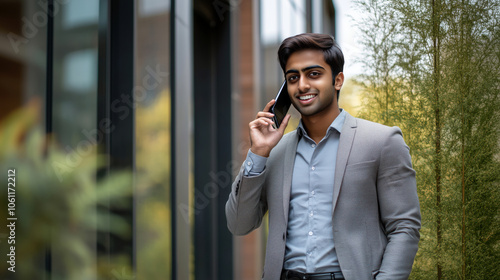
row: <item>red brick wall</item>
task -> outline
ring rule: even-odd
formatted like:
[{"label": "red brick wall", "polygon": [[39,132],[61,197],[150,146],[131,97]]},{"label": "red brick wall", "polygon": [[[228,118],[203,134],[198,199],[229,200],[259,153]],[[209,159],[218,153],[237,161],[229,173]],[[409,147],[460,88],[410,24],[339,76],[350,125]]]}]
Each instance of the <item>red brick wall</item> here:
[{"label": "red brick wall", "polygon": [[[239,130],[238,160],[243,161],[246,156],[246,152],[249,148],[249,138],[248,123],[255,118],[258,109],[255,108],[254,64],[253,41],[253,7],[254,1],[246,0],[241,0],[238,7],[237,48],[238,69],[235,74],[237,76],[239,95],[239,107],[234,111],[239,113]],[[235,279],[250,280],[261,279],[261,268],[260,257],[261,253],[260,230],[257,230],[244,237],[237,237],[236,240],[239,254],[235,256],[235,260],[236,274]]]}]

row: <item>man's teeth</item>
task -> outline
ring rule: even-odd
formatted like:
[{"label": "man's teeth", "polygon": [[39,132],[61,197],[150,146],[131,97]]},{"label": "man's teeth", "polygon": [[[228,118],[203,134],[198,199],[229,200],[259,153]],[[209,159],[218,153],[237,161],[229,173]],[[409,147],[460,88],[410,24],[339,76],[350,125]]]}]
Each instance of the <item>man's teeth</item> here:
[{"label": "man's teeth", "polygon": [[306,95],[304,96],[300,96],[299,99],[301,100],[305,100],[313,98],[315,95]]}]

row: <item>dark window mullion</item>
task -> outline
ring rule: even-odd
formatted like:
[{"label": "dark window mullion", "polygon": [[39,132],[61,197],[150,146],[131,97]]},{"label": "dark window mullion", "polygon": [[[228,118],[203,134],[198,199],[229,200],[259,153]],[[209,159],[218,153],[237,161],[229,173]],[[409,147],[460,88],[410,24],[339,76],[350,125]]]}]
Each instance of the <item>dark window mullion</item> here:
[{"label": "dark window mullion", "polygon": [[[109,131],[101,131],[103,139],[98,153],[106,155],[107,159],[106,165],[98,174],[98,178],[104,178],[117,172],[125,170],[130,172],[129,186],[131,195],[133,191],[134,151],[134,107],[122,100],[130,100],[133,105],[134,66],[133,62],[134,56],[134,0],[100,0],[98,46],[99,52],[98,57],[98,81],[97,130],[104,122],[109,125]],[[131,226],[130,240],[109,233],[99,234],[99,254],[105,254],[110,262],[113,255],[121,255],[130,256],[129,265],[135,271],[135,258],[134,241],[135,235],[133,198],[130,198],[128,205],[123,209],[108,208],[113,214],[122,216]],[[121,111],[113,110],[110,105],[114,102],[120,102],[119,106],[127,106],[129,113],[124,117]]]},{"label": "dark window mullion", "polygon": [[[110,134],[110,145],[109,149],[110,163],[110,170],[111,174],[117,171],[125,170],[130,171],[130,193],[133,194],[134,148],[135,137],[134,128],[134,106],[131,106],[122,100],[129,100],[134,103],[133,89],[134,81],[134,0],[109,0],[110,31],[108,35],[110,39],[109,52],[109,100],[107,108],[110,118],[111,123],[115,127]],[[135,270],[134,242],[135,232],[133,217],[133,198],[130,198],[127,208],[114,212],[127,220],[132,227],[132,231],[130,235],[130,239],[123,239],[115,236],[111,240],[111,253],[122,254],[130,256],[130,264],[133,270]],[[129,114],[125,116],[116,110],[111,110],[110,105],[117,101],[123,102],[124,106],[128,106]]]},{"label": "dark window mullion", "polygon": [[176,280],[177,278],[177,247],[176,243],[177,237],[176,224],[177,220],[176,189],[176,172],[175,168],[176,158],[176,139],[175,135],[176,129],[176,120],[175,122],[176,110],[174,104],[176,104],[176,60],[175,51],[176,25],[177,23],[175,14],[176,12],[176,0],[171,0],[170,15],[170,70],[171,108],[171,124],[170,122],[171,129],[170,133],[171,137],[171,156],[170,160],[171,164],[171,185],[170,189],[171,229],[171,250],[172,270],[171,279]]},{"label": "dark window mullion", "polygon": [[[54,9],[53,0],[48,0],[47,3],[48,18],[47,19],[47,31],[46,54],[46,76],[45,117],[45,129],[47,136],[53,132],[52,122],[53,108],[53,49],[54,42],[53,38],[54,28],[54,17],[49,15],[54,15]],[[52,262],[51,249],[46,247],[45,252],[45,260],[44,264],[46,272],[44,279],[48,279],[48,274],[50,274],[52,266]]]},{"label": "dark window mullion", "polygon": [[[53,132],[52,124],[52,120],[53,96],[53,46],[54,42],[53,38],[54,28],[54,16],[48,16],[47,23],[47,41],[46,50],[47,54],[46,59],[46,93],[45,116],[45,121],[46,133],[49,134]],[[47,4],[48,6],[48,14],[53,15],[53,0],[48,0]]]}]

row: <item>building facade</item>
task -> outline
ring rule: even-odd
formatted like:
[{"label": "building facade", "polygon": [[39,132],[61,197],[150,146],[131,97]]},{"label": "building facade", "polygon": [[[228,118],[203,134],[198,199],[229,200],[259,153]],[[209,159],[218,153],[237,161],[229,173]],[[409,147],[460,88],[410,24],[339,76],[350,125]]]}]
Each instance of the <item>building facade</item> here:
[{"label": "building facade", "polygon": [[[130,173],[127,187],[131,194],[125,207],[115,208],[110,200],[108,211],[128,222],[130,234],[122,236],[96,230],[89,236],[87,241],[95,257],[90,270],[95,279],[260,279],[264,260],[266,225],[245,237],[234,237],[227,231],[224,209],[232,181],[249,148],[248,124],[275,94],[283,80],[276,53],[279,45],[284,38],[298,33],[311,32],[335,34],[335,9],[332,1],[288,0],[267,1],[229,0],[1,0],[0,5],[0,88],[2,99],[0,106],[0,121],[32,100],[38,100],[40,107],[40,125],[67,152],[80,151],[85,140],[98,145],[98,153],[106,156],[105,165],[95,174],[98,180],[124,170]],[[59,270],[64,271],[64,261],[59,258],[58,249],[48,246],[39,257],[46,279]],[[298,123],[297,112],[291,124]]]}]

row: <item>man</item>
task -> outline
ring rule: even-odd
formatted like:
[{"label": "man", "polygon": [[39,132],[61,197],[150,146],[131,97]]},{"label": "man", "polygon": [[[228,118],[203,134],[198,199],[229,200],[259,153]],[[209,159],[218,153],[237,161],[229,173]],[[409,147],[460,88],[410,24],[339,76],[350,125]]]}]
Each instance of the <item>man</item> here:
[{"label": "man", "polygon": [[269,210],[269,230],[263,279],[342,279],[353,280],[376,279],[408,279],[419,243],[420,213],[416,187],[415,173],[412,168],[410,155],[399,128],[389,127],[352,117],[338,106],[338,95],[344,81],[343,70],[344,59],[341,51],[331,36],[319,34],[301,34],[284,40],[278,51],[279,60],[285,76],[289,95],[293,105],[302,114],[298,129],[283,136],[291,115],[285,117],[279,129],[273,128],[269,109],[275,101],[271,100],[249,125],[251,148],[232,186],[232,190],[226,205],[226,214],[230,231],[236,235],[245,235],[260,226],[264,214]]}]

